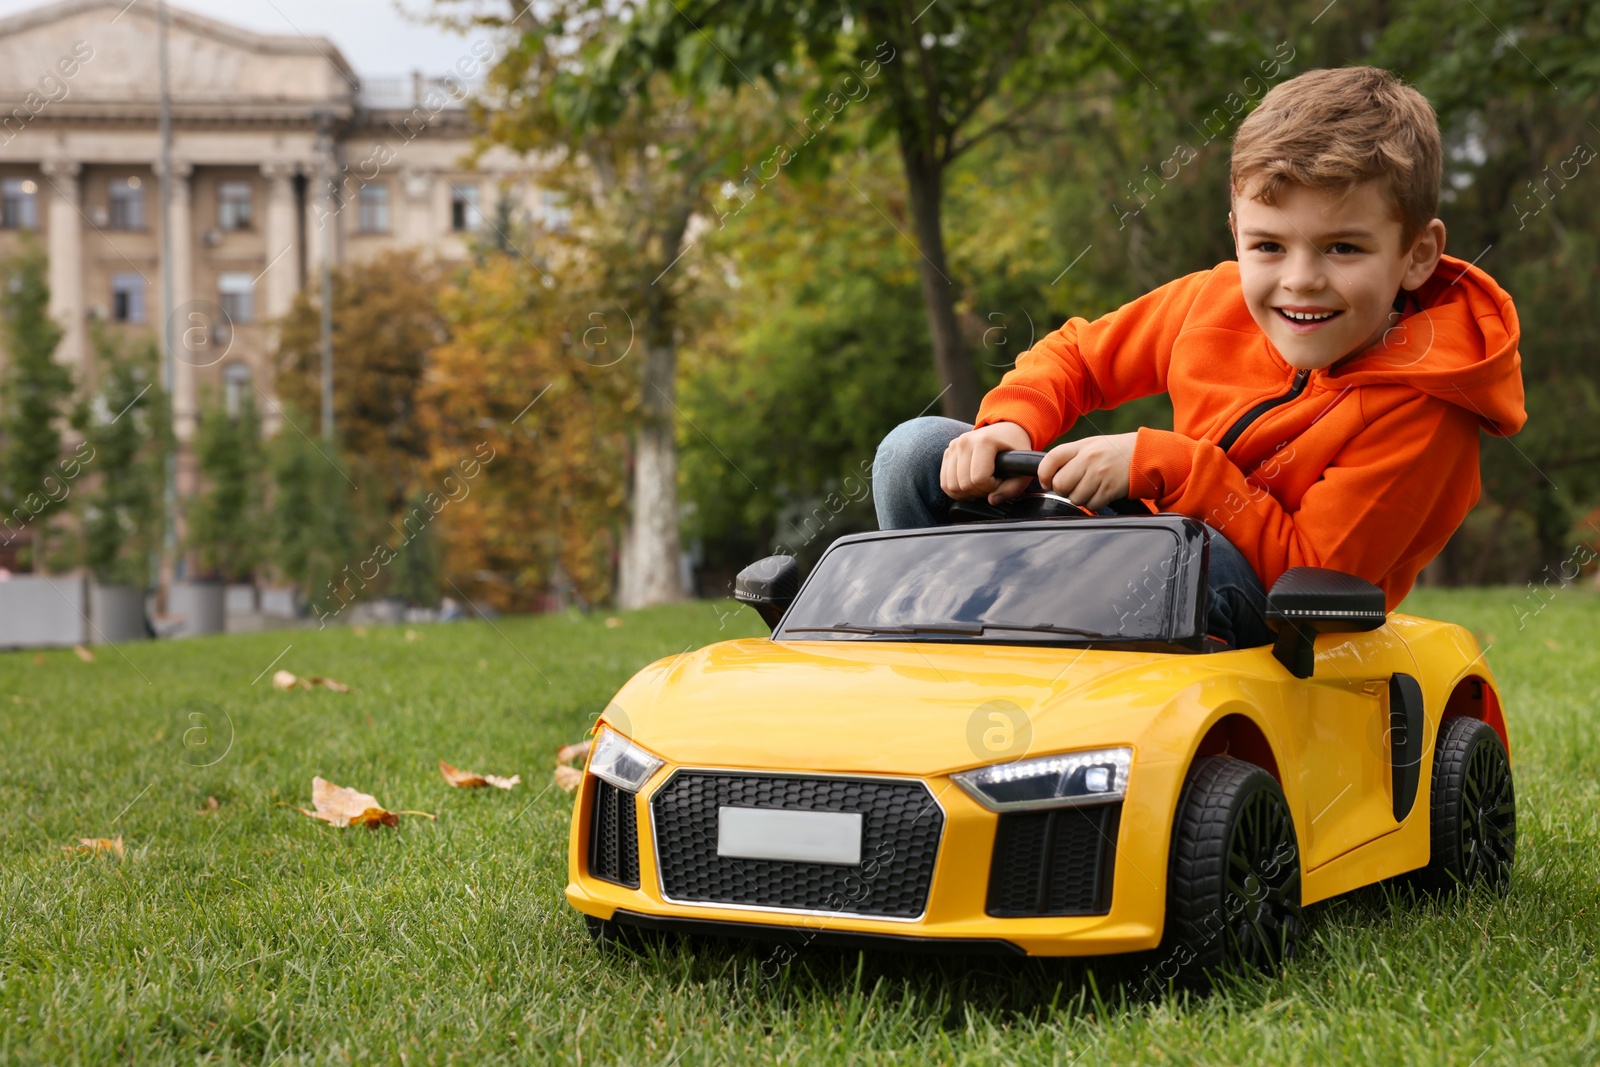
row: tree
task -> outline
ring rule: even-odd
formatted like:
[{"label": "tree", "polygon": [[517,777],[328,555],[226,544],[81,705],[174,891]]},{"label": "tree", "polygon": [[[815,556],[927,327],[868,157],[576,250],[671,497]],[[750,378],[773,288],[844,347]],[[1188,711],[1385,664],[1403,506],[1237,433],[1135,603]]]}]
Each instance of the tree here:
[{"label": "tree", "polygon": [[236,416],[213,397],[203,408],[194,446],[203,488],[189,504],[188,546],[196,552],[198,574],[234,582],[250,582],[264,554],[260,532],[265,484],[264,477],[265,459],[261,436],[261,422],[251,397],[244,396]]},{"label": "tree", "polygon": [[363,591],[367,578],[359,573],[360,522],[354,506],[356,492],[338,450],[304,437],[291,424],[305,424],[306,415],[290,408],[286,425],[273,439],[268,451],[273,485],[273,498],[268,529],[273,561],[285,577],[299,586],[309,607],[322,619],[336,614]]},{"label": "tree", "polygon": [[[418,423],[417,396],[429,351],[444,338],[443,327],[435,302],[444,274],[439,266],[422,260],[414,250],[403,250],[339,268],[333,276],[333,304],[335,425],[350,454],[361,458],[358,486],[374,485],[391,517],[400,514],[415,485],[427,451]],[[298,294],[281,327],[277,352],[276,394],[286,403],[304,411],[317,410],[321,397],[320,289],[307,289]]]},{"label": "tree", "polygon": [[[1460,10],[1436,0],[1401,7],[1373,48],[1378,62],[1405,73],[1430,99],[1439,113],[1446,144],[1446,179],[1441,213],[1449,227],[1449,251],[1490,271],[1515,298],[1523,333],[1520,346],[1529,422],[1514,439],[1486,438],[1482,454],[1485,505],[1448,548],[1442,560],[1448,579],[1475,583],[1521,579],[1529,569],[1552,577],[1571,553],[1573,537],[1594,544],[1600,531],[1578,522],[1600,496],[1600,377],[1592,356],[1600,247],[1600,201],[1583,191],[1600,165],[1600,131],[1588,115],[1600,81],[1594,58],[1600,29],[1594,5],[1572,1],[1487,0]],[[1526,539],[1533,565],[1527,568],[1515,542]]]},{"label": "tree", "polygon": [[927,360],[927,332],[914,253],[892,235],[879,243],[863,238],[882,224],[874,209],[849,193],[851,181],[894,212],[901,208],[868,157],[827,182],[790,184],[772,189],[762,211],[731,222],[705,254],[739,284],[721,295],[730,305],[726,320],[686,354],[681,401],[688,423],[681,436],[685,495],[693,508],[685,529],[698,539],[716,592],[729,595],[732,575],[750,561],[773,552],[795,553],[806,567],[839,535],[876,528],[871,497],[872,462],[879,439],[899,421],[936,409],[940,391]]},{"label": "tree", "polygon": [[[975,146],[1001,134],[1015,135],[1030,126],[1044,101],[1107,93],[1111,83],[1091,84],[1091,73],[1123,55],[1080,7],[1074,14],[1044,0],[823,0],[649,0],[631,11],[595,51],[596,71],[578,105],[582,111],[603,118],[622,100],[647,91],[653,72],[671,72],[683,86],[740,91],[751,77],[809,88],[804,124],[792,124],[801,151],[823,156],[838,140],[815,137],[853,101],[870,114],[869,138],[893,137],[903,167],[936,372],[944,389],[943,413],[971,422],[982,398],[978,373],[959,331],[956,306],[960,293],[947,258],[944,212],[947,173],[955,162]],[[1143,64],[1163,72],[1194,47],[1193,21],[1186,5],[1117,5],[1094,16],[1136,40]]]},{"label": "tree", "polygon": [[5,285],[0,292],[0,334],[4,340],[7,358],[3,398],[0,402],[0,432],[4,439],[4,456],[0,460],[0,483],[9,525],[31,527],[32,545],[26,557],[35,569],[42,569],[48,561],[49,518],[59,510],[67,494],[56,495],[52,487],[61,483],[57,463],[61,459],[62,441],[56,422],[75,389],[71,369],[55,360],[54,353],[64,331],[50,316],[46,258],[36,244],[30,244],[0,268]]},{"label": "tree", "polygon": [[94,488],[80,498],[79,556],[99,583],[149,586],[155,579],[150,565],[160,547],[165,528],[162,500],[166,458],[174,445],[168,399],[159,382],[159,354],[152,340],[128,343],[98,324],[90,333],[98,380],[94,398],[77,406],[72,423],[83,435],[83,465],[95,482]]},{"label": "tree", "polygon": [[[613,348],[629,351],[615,373],[632,377],[635,388],[626,527],[621,538],[617,599],[624,608],[680,600],[676,423],[677,362],[680,344],[696,331],[691,306],[698,270],[682,263],[692,218],[708,215],[713,190],[739,166],[743,145],[760,140],[767,100],[737,100],[725,92],[692,95],[674,90],[666,76],[645,77],[651,91],[623,96],[611,92],[604,112],[582,105],[597,92],[610,92],[595,81],[601,52],[608,48],[613,26],[603,0],[553,0],[545,5],[508,4],[511,16],[477,13],[472,21],[505,31],[511,44],[490,73],[486,95],[487,139],[538,158],[541,184],[564,195],[572,214],[571,261],[580,265],[577,282],[540,269],[542,284],[561,284],[582,311],[573,334],[581,341],[604,332]],[[561,243],[545,234],[546,245]]]},{"label": "tree", "polygon": [[568,290],[542,285],[537,267],[518,256],[494,255],[440,295],[449,339],[434,352],[420,402],[430,450],[426,496],[404,518],[398,551],[410,553],[437,533],[442,546],[446,591],[505,610],[532,610],[549,589],[569,581],[585,601],[605,600],[612,592],[613,527],[625,514],[626,405],[632,395],[631,383],[603,353],[627,337],[602,338],[603,327],[580,315],[586,304],[571,305]]}]

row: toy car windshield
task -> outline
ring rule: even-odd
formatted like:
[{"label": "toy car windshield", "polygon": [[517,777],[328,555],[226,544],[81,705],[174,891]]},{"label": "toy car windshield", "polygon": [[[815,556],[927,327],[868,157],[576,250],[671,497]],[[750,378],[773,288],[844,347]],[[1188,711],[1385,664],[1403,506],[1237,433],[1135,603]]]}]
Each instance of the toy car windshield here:
[{"label": "toy car windshield", "polygon": [[1204,555],[1190,522],[1167,517],[1084,523],[1037,522],[942,527],[841,537],[822,558],[784,616],[775,638],[795,640],[906,640],[1151,648],[1152,643],[1183,651],[1203,648],[1198,612],[1204,575]]}]

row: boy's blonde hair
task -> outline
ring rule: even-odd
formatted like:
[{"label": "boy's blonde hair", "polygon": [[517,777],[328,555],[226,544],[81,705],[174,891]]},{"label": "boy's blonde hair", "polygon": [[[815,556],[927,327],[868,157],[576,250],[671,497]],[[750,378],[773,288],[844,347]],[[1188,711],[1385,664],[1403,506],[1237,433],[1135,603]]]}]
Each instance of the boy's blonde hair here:
[{"label": "boy's blonde hair", "polygon": [[1241,196],[1248,186],[1254,199],[1272,205],[1287,181],[1314,189],[1345,191],[1370,179],[1383,178],[1407,247],[1436,214],[1441,180],[1441,141],[1436,113],[1425,97],[1387,71],[1373,66],[1313,70],[1274,87],[1240,126],[1234,139],[1230,172],[1231,194]]}]

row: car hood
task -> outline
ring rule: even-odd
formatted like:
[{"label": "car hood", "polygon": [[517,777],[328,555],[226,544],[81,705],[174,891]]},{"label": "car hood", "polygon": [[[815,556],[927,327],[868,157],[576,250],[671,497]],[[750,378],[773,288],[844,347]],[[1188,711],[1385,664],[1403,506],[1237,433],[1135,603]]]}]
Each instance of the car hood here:
[{"label": "car hood", "polygon": [[850,641],[777,642],[758,638],[723,642],[651,664],[624,686],[604,714],[609,723],[638,743],[677,764],[866,773],[932,774],[1074,747],[1135,742],[1152,719],[1227,658],[1248,669],[1255,651],[1208,656],[963,643]]}]

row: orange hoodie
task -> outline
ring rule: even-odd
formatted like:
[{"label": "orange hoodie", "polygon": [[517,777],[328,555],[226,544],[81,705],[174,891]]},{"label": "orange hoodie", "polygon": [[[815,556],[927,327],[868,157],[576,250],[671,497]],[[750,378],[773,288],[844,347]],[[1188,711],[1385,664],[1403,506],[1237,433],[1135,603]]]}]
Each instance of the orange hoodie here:
[{"label": "orange hoodie", "polygon": [[1286,363],[1249,314],[1232,260],[1169,283],[1091,323],[1076,316],[1032,347],[984,398],[975,425],[1017,422],[1042,450],[1087,413],[1165,390],[1172,397],[1175,430],[1139,429],[1130,467],[1130,496],[1204,520],[1238,546],[1268,588],[1288,568],[1306,564],[1354,573],[1383,587],[1391,611],[1409,591],[1418,572],[1440,551],[1479,497],[1479,426],[1498,437],[1516,433],[1525,422],[1518,321],[1510,296],[1481,269],[1446,255],[1432,277],[1414,293],[1421,310],[1402,318],[1379,344],[1330,368],[1300,372]]}]

